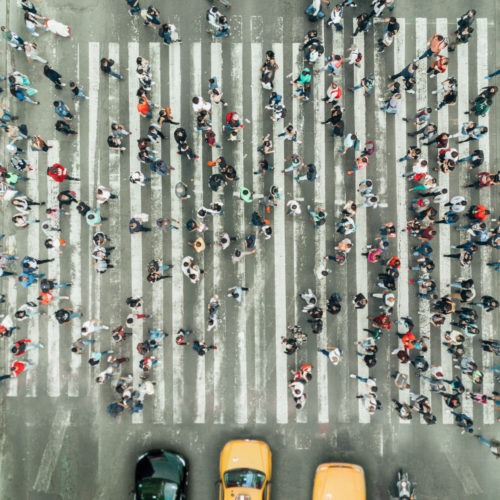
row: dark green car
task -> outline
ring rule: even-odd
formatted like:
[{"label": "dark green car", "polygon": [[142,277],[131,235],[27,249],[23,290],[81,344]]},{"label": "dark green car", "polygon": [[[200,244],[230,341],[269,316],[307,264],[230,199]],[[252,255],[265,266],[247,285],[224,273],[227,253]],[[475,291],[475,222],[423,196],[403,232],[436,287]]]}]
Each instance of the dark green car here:
[{"label": "dark green car", "polygon": [[136,465],[135,480],[135,496],[136,500],[185,500],[188,481],[188,469],[186,460],[178,454],[163,450],[152,450],[139,457]]}]

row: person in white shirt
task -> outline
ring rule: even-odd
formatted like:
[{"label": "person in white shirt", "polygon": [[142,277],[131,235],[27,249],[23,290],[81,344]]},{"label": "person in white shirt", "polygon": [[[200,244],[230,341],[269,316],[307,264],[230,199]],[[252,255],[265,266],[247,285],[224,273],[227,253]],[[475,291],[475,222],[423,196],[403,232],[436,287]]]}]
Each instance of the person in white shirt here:
[{"label": "person in white shirt", "polygon": [[112,194],[110,190],[104,186],[101,185],[97,187],[96,192],[96,200],[98,204],[102,204],[106,203],[111,199],[117,199],[118,195]]},{"label": "person in white shirt", "polygon": [[192,98],[192,106],[193,110],[195,113],[199,113],[202,111],[210,112],[211,110],[211,105],[210,103],[205,101],[203,97],[199,96],[196,96]]},{"label": "person in white shirt", "polygon": [[328,357],[332,364],[335,366],[339,364],[342,358],[342,354],[343,354],[342,350],[337,347],[327,347],[327,349],[318,349],[318,352],[320,352],[324,355]]},{"label": "person in white shirt", "polygon": [[342,31],[343,29],[342,21],[343,19],[343,8],[341,4],[337,4],[332,10],[330,16],[330,18],[327,23],[328,26],[335,26],[336,30],[338,31]]},{"label": "person in white shirt", "polygon": [[102,330],[109,330],[109,326],[103,326],[100,320],[87,320],[82,324],[81,331],[83,337],[87,336],[93,333],[96,333]]}]

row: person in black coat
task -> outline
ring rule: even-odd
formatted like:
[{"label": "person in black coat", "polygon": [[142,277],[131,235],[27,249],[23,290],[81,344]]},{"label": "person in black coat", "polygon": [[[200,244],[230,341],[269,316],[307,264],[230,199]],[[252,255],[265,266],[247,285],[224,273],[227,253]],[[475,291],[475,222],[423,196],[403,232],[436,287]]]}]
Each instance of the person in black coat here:
[{"label": "person in black coat", "polygon": [[61,77],[62,77],[59,73],[49,66],[47,63],[44,67],[44,75],[50,80],[54,83],[56,89],[61,90],[63,86],[67,85],[63,83],[62,84]]}]

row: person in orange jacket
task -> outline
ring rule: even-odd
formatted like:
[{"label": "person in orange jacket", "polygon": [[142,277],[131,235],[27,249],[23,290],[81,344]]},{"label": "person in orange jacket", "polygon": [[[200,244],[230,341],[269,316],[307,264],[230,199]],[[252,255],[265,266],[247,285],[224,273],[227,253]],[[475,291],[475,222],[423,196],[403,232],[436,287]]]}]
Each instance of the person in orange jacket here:
[{"label": "person in orange jacket", "polygon": [[141,96],[137,105],[137,110],[141,116],[141,117],[146,118],[152,118],[153,114],[152,113],[152,109],[154,108],[158,108],[158,105],[148,100],[146,96]]},{"label": "person in orange jacket", "polygon": [[482,205],[474,205],[470,207],[468,214],[467,214],[470,219],[475,220],[486,221],[491,212],[488,210],[486,206]]},{"label": "person in orange jacket", "polygon": [[434,34],[428,42],[428,47],[426,51],[418,57],[415,58],[414,61],[415,62],[431,56],[438,56],[442,50],[448,46],[448,40],[443,36],[439,34]]},{"label": "person in orange jacket", "polygon": [[398,336],[401,340],[406,351],[413,349],[416,341],[417,340],[415,335],[410,331],[409,331],[404,334],[398,333],[397,334]]}]

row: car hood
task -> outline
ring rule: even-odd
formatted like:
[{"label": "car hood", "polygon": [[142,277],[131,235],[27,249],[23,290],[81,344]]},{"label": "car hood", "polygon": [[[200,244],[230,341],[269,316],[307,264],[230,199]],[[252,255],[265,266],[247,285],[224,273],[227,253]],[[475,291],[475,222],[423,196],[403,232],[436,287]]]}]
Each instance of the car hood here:
[{"label": "car hood", "polygon": [[271,456],[269,447],[266,443],[259,441],[245,440],[233,441],[226,444],[223,449],[220,459],[220,468],[221,474],[229,470],[244,468],[251,469],[259,471],[265,474],[269,481],[271,473]]},{"label": "car hood", "polygon": [[[321,464],[317,470],[314,485],[313,500],[335,500],[358,499],[366,499],[366,494],[364,480],[364,476],[361,468],[357,466],[349,467],[344,467],[340,464]],[[335,465],[341,468],[336,470]]]},{"label": "car hood", "polygon": [[238,487],[240,488],[227,488],[225,494],[225,498],[232,500],[263,500],[262,494],[262,490],[258,490],[251,488],[244,488]]}]

